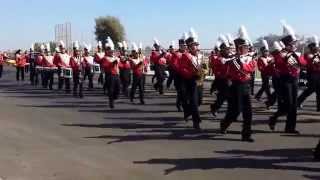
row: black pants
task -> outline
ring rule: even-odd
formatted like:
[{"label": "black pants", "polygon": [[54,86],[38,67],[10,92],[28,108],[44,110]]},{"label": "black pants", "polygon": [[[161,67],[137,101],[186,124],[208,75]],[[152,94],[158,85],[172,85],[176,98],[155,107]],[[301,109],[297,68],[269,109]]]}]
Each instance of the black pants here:
[{"label": "black pants", "polygon": [[28,66],[25,66],[25,73],[28,73],[30,68],[30,65],[26,65]]},{"label": "black pants", "polygon": [[62,70],[60,67],[58,70],[58,82],[59,80],[58,85],[58,89],[61,90],[62,90],[64,85],[65,85],[65,91],[66,93],[70,93],[71,92],[70,83],[70,78],[65,78],[61,76],[61,72]]},{"label": "black pants", "polygon": [[2,78],[3,69],[3,65],[0,65],[0,78]]},{"label": "black pants", "polygon": [[279,76],[272,76],[272,85],[274,90],[272,94],[271,95],[270,99],[267,99],[269,100],[265,103],[269,106],[273,106],[278,100],[278,109],[279,107],[279,106],[282,101],[280,101],[281,96],[280,95],[280,85],[281,81]]},{"label": "black pants", "polygon": [[107,94],[108,89],[109,91],[110,82],[110,78],[111,74],[109,72],[105,72],[104,78],[106,79],[104,79],[103,88],[104,94]]},{"label": "black pants", "polygon": [[29,73],[31,85],[34,85],[35,83],[35,70],[36,72],[35,67],[35,65],[32,61],[30,64],[30,75]]},{"label": "black pants", "polygon": [[276,125],[277,119],[279,116],[287,114],[287,117],[285,131],[294,131],[296,128],[297,108],[297,100],[298,86],[298,82],[297,78],[291,76],[285,75],[282,76],[280,76],[279,91],[279,97],[282,104],[280,108],[272,117],[270,120],[270,124],[274,126]]},{"label": "black pants", "polygon": [[[73,95],[76,97],[77,96],[81,98],[83,97],[83,82],[81,78],[82,78],[81,76],[81,72],[73,72]],[[79,93],[78,91],[79,89]]]},{"label": "black pants", "polygon": [[176,106],[179,111],[182,109],[180,108],[182,105],[183,99],[182,101],[183,96],[182,91],[182,79],[178,73],[175,73],[174,78],[174,85],[177,93],[176,100]]},{"label": "black pants", "polygon": [[221,130],[224,131],[232,124],[232,122],[236,121],[241,112],[242,113],[243,121],[242,137],[245,138],[250,138],[252,133],[251,125],[252,123],[252,110],[250,94],[251,92],[251,88],[250,81],[246,82],[237,82],[233,81],[231,86],[229,90],[230,95],[228,98],[228,106],[226,115],[224,119],[221,123]]},{"label": "black pants", "polygon": [[166,83],[168,84],[166,84],[167,88],[170,88],[171,85],[174,80],[175,74],[176,74],[174,70],[173,69],[169,67],[168,69],[169,75],[169,76]]},{"label": "black pants", "polygon": [[21,80],[24,81],[24,77],[25,73],[24,67],[16,67],[16,80],[19,81],[20,81],[20,77],[21,75]]},{"label": "black pants", "polygon": [[197,86],[198,96],[198,106],[202,105],[203,99],[203,85],[199,85]]},{"label": "black pants", "polygon": [[133,75],[133,82],[130,94],[130,98],[132,102],[135,96],[136,90],[138,87],[139,89],[139,94],[140,102],[143,103],[144,103],[144,89],[143,87],[144,75],[136,76],[138,75]]},{"label": "black pants", "polygon": [[104,84],[103,73],[100,73],[98,79],[98,83],[103,85]]},{"label": "black pants", "polygon": [[158,89],[159,93],[161,94],[165,93],[163,91],[163,83],[165,80],[165,66],[163,65],[155,65],[155,74],[157,81],[155,85],[155,88]]},{"label": "black pants", "polygon": [[215,113],[216,112],[220,109],[223,104],[227,99],[228,91],[228,79],[218,78],[214,80],[214,84],[217,91],[216,97],[216,101],[211,105],[211,111]]},{"label": "black pants", "polygon": [[44,74],[44,87],[47,88],[48,88],[48,85],[50,90],[54,89],[53,88],[54,78],[54,71],[45,71]]},{"label": "black pants", "polygon": [[143,88],[145,91],[146,78],[146,74],[144,74],[143,77]]},{"label": "black pants", "polygon": [[251,79],[250,83],[251,89],[251,95],[254,95],[254,91],[255,81],[255,73],[254,71],[251,75]]},{"label": "black pants", "polygon": [[260,76],[262,77],[262,85],[261,87],[257,93],[255,97],[256,99],[260,99],[263,93],[265,92],[267,96],[268,102],[271,98],[271,94],[269,80],[270,82],[270,76],[264,75]]},{"label": "black pants", "polygon": [[316,160],[320,160],[320,140],[319,142],[315,149],[314,156]]},{"label": "black pants", "polygon": [[35,70],[34,77],[34,84],[36,87],[39,83],[39,75],[41,73],[37,70]]},{"label": "black pants", "polygon": [[131,82],[131,76],[130,69],[126,69],[124,70],[120,70],[120,74],[121,86],[121,91],[123,95],[128,96],[129,94],[128,95],[129,91],[129,86]]},{"label": "black pants", "polygon": [[41,71],[40,75],[41,77],[41,84],[43,88],[46,88],[45,85],[46,72],[45,71]]},{"label": "black pants", "polygon": [[118,99],[120,92],[120,80],[119,75],[109,75],[108,81],[109,83],[108,88],[109,104],[112,109],[114,106],[114,100]]},{"label": "black pants", "polygon": [[183,79],[182,83],[182,90],[183,102],[183,106],[185,117],[187,117],[190,115],[192,115],[192,119],[194,124],[199,124],[201,121],[199,111],[199,97],[198,88],[195,77],[192,79]]},{"label": "black pants", "polygon": [[84,79],[85,81],[88,77],[89,84],[88,82],[88,89],[93,89],[93,77],[94,75],[92,71],[91,72],[91,68],[87,68],[88,69],[85,69],[84,75]]},{"label": "black pants", "polygon": [[307,87],[308,88],[304,90],[302,94],[298,97],[298,106],[300,106],[309,96],[315,92],[316,93],[316,97],[317,111],[320,111],[320,78],[320,73],[314,73],[310,74],[310,75],[308,79]]}]

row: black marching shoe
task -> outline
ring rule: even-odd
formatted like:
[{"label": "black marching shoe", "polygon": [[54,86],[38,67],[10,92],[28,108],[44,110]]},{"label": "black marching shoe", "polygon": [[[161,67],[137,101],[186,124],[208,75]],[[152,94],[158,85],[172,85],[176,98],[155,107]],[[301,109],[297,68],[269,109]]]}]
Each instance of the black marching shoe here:
[{"label": "black marching shoe", "polygon": [[293,130],[287,129],[286,128],[285,133],[290,134],[300,134],[300,132],[296,130]]},{"label": "black marching shoe", "polygon": [[275,129],[275,122],[274,124],[275,118],[273,116],[269,118],[269,122],[268,125],[271,131],[274,131]]},{"label": "black marching shoe", "polygon": [[254,142],[254,139],[250,137],[242,137],[241,141],[253,143],[251,142]]},{"label": "black marching shoe", "polygon": [[216,111],[214,110],[213,105],[210,105],[210,110],[213,117],[216,117],[217,115]]},{"label": "black marching shoe", "polygon": [[193,123],[193,126],[194,130],[199,131],[201,131],[200,124],[198,123]]},{"label": "black marching shoe", "polygon": [[191,113],[184,113],[184,119],[187,123],[189,120],[188,119],[191,115]]},{"label": "black marching shoe", "polygon": [[114,109],[114,104],[113,103],[109,103],[109,105],[110,109]]},{"label": "black marching shoe", "polygon": [[314,158],[316,161],[320,161],[320,141],[316,148],[314,152]]}]

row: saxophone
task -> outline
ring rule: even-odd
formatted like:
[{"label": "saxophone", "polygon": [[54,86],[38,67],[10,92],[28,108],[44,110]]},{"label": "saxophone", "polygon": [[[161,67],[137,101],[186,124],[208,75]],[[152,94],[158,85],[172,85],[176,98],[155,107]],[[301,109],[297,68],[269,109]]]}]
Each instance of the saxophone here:
[{"label": "saxophone", "polygon": [[201,62],[198,67],[197,76],[197,86],[203,86],[204,82],[205,79],[209,71],[208,68],[209,70],[208,65],[208,63],[204,61],[204,56],[201,57]]}]

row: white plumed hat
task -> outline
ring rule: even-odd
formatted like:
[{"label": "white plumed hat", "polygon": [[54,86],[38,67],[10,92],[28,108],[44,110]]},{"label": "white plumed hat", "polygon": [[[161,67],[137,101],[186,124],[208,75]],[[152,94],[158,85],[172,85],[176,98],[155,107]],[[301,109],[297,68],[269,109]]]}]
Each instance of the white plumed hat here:
[{"label": "white plumed hat", "polygon": [[74,41],[76,42],[73,42],[73,48],[77,50],[79,50],[80,46],[78,41]]},{"label": "white plumed hat", "polygon": [[131,49],[132,47],[132,50],[137,52],[139,49],[136,43],[134,42],[133,41],[131,45],[132,45]]}]

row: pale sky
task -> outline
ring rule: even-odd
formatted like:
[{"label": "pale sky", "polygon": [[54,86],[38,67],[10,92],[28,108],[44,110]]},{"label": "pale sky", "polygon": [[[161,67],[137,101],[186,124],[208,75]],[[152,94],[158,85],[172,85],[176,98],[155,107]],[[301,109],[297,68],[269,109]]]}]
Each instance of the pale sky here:
[{"label": "pale sky", "polygon": [[172,40],[176,40],[181,37],[182,33],[192,27],[198,32],[201,45],[204,49],[213,47],[219,34],[224,33],[231,33],[235,35],[240,25],[245,24],[252,39],[271,33],[281,34],[282,30],[280,20],[284,19],[293,26],[297,33],[306,35],[319,34],[319,30],[320,26],[318,22],[320,18],[319,8],[320,4],[320,0],[222,0],[185,0],[187,1],[169,0],[154,1],[146,0],[120,0],[116,1],[106,0],[85,0],[81,1],[77,0],[70,0],[66,1],[62,0],[48,1],[42,0],[13,0],[7,1],[3,0],[1,3],[0,19],[2,23],[2,28],[0,34],[0,49],[23,48],[29,48],[33,42],[54,40],[54,25],[66,22],[72,22],[73,34],[73,40],[85,41],[92,44],[94,37],[94,19],[99,16],[111,15],[119,18],[125,27],[128,41],[143,42],[144,45],[151,45],[153,37],[157,37],[164,46],[168,45]]}]

